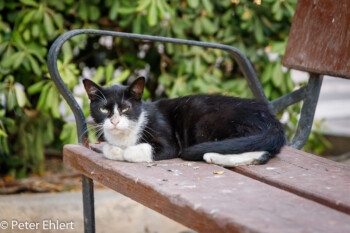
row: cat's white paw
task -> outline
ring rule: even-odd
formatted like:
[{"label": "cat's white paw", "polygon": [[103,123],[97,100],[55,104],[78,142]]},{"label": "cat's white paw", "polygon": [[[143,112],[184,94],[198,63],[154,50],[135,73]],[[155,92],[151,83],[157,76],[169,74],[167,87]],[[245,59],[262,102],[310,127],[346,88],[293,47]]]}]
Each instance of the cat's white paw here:
[{"label": "cat's white paw", "polygon": [[203,157],[204,160],[208,163],[216,163],[214,162],[218,161],[218,159],[220,156],[220,154],[214,153],[205,153]]},{"label": "cat's white paw", "polygon": [[103,147],[103,155],[107,158],[113,160],[117,160],[121,161],[124,160],[123,154],[123,150],[120,148],[116,146],[109,144],[105,144]]},{"label": "cat's white paw", "polygon": [[142,143],[137,145],[131,146],[125,149],[124,154],[124,158],[126,161],[133,162],[151,162],[153,161],[152,154],[152,147],[150,144],[144,143]]}]

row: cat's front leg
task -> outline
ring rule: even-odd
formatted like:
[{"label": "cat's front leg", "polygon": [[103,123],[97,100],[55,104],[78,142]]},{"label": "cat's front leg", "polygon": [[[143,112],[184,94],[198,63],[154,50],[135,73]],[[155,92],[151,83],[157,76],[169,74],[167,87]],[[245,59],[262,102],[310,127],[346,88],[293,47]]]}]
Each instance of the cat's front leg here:
[{"label": "cat's front leg", "polygon": [[131,146],[125,149],[124,154],[124,159],[125,161],[134,162],[152,162],[153,160],[153,150],[151,145],[147,143],[143,143],[132,146]]},{"label": "cat's front leg", "polygon": [[118,147],[107,143],[103,147],[103,155],[107,158],[112,160],[116,160],[123,161],[124,159],[123,153],[124,153],[123,149],[122,149]]}]

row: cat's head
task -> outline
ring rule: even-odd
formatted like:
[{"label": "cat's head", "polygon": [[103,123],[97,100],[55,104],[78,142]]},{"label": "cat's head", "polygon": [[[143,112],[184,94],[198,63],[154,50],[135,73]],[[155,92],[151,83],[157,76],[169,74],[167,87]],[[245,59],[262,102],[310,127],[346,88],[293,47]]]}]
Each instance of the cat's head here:
[{"label": "cat's head", "polygon": [[95,122],[102,126],[105,134],[117,135],[117,134],[125,132],[135,126],[139,120],[142,110],[142,100],[141,100],[145,84],[145,77],[140,77],[134,81],[131,85],[127,86],[121,85],[114,85],[110,87],[102,87],[90,80],[86,79],[83,80],[84,86],[90,100],[90,113]]}]

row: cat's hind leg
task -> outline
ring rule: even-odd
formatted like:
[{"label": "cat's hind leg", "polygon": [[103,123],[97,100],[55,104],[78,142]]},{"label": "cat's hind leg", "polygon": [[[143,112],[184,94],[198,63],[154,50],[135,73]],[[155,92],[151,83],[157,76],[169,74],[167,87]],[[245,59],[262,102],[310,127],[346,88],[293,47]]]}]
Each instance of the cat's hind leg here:
[{"label": "cat's hind leg", "polygon": [[207,163],[211,163],[227,167],[234,167],[244,165],[255,165],[262,164],[266,163],[269,159],[271,157],[269,152],[263,151],[256,151],[254,152],[247,152],[239,154],[229,154],[225,155],[216,153],[208,153],[204,154],[203,158]]}]

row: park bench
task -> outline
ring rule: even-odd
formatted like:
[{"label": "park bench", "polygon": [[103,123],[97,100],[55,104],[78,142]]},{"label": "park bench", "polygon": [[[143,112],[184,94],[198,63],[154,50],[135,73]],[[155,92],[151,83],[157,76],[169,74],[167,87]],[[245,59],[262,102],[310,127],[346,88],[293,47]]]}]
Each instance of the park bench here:
[{"label": "park bench", "polygon": [[[310,133],[322,81],[322,76],[327,74],[350,79],[350,26],[349,1],[345,0],[332,1],[328,0],[299,0],[297,6],[283,62],[284,66],[310,72],[310,77],[307,85],[295,91],[270,102],[267,99],[251,65],[244,55],[237,49],[226,45],[135,34],[95,30],[75,30],[65,33],[56,40],[50,49],[48,63],[49,71],[54,82],[72,109],[76,119],[80,145],[66,145],[63,150],[64,162],[82,173],[85,232],[95,232],[94,213],[93,179],[114,190],[198,232],[350,232],[350,167],[299,150],[305,143]],[[65,41],[78,34],[108,35],[117,37],[174,43],[220,49],[228,52],[240,67],[255,97],[267,102],[275,113],[299,101],[304,101],[295,137],[277,156],[265,165],[245,166],[229,169],[202,162],[190,162],[179,159],[165,160],[152,163],[131,163],[107,160],[101,153],[101,144],[88,143],[85,119],[79,106],[61,79],[57,67],[57,56]]]}]

